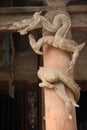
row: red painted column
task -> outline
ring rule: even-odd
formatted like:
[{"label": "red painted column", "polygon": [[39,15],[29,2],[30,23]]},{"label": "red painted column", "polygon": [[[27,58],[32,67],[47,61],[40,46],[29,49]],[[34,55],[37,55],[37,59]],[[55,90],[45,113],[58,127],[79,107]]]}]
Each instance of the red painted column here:
[{"label": "red painted column", "polygon": [[[51,89],[45,88],[44,90],[45,106],[45,116],[46,130],[77,130],[76,122],[76,118],[75,109],[73,106],[72,115],[72,119],[73,120],[69,119],[63,100],[58,97],[58,96],[55,92],[55,91]],[[61,70],[62,72],[66,72],[68,68],[70,60],[68,52],[64,51],[61,50],[47,45],[46,44],[43,48],[43,66],[48,68]],[[66,88],[67,93],[68,95],[73,97],[73,96],[72,92],[67,89],[69,88]],[[43,35],[49,35],[50,33],[48,31],[44,30],[43,33]],[[73,79],[73,73],[68,76],[71,76]],[[61,85],[60,87],[62,87]]]}]

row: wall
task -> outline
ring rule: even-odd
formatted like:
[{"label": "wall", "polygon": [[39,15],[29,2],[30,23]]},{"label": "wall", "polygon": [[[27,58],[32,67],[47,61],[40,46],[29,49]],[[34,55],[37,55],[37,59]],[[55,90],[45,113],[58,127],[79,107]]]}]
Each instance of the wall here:
[{"label": "wall", "polygon": [[[25,36],[21,36],[19,33],[15,33],[14,35],[13,33],[13,38],[15,50],[14,66],[14,72],[15,80],[28,80],[30,82],[38,82],[37,76],[36,71],[37,73],[38,63],[38,58],[36,54],[35,54],[31,48],[28,43],[28,38],[25,34]],[[9,73],[7,72],[0,72],[0,80],[8,80],[9,78]]]}]

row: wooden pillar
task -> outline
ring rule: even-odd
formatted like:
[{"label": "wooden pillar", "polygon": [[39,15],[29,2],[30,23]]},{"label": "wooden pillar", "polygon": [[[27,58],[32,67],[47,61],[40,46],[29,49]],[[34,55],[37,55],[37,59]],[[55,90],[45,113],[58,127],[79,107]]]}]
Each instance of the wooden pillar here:
[{"label": "wooden pillar", "polygon": [[[46,130],[77,130],[76,121],[75,109],[73,106],[72,111],[73,111],[72,114],[72,119],[69,119],[64,103],[64,101],[56,94],[54,90],[46,88],[44,88],[45,108],[45,118]],[[69,57],[68,52],[60,50],[60,49],[52,47],[52,46],[45,45],[43,48],[43,66],[48,68],[61,70],[62,72],[66,72],[68,68],[70,60]],[[69,88],[66,88],[66,89],[68,96],[74,97],[73,96],[72,92],[67,89]],[[43,31],[43,35],[49,35],[49,32],[45,30]],[[73,77],[73,73],[68,76]],[[60,87],[62,87],[61,85]]]}]

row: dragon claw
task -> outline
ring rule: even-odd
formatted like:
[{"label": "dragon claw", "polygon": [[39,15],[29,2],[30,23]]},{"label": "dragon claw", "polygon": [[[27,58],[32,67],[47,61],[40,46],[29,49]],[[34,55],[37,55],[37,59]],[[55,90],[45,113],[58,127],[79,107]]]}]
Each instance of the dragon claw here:
[{"label": "dragon claw", "polygon": [[54,86],[54,85],[47,82],[41,82],[43,83],[39,83],[39,86],[43,88],[45,87],[49,88],[53,88]]},{"label": "dragon claw", "polygon": [[43,55],[43,52],[39,51],[35,51],[37,54],[42,55]]}]

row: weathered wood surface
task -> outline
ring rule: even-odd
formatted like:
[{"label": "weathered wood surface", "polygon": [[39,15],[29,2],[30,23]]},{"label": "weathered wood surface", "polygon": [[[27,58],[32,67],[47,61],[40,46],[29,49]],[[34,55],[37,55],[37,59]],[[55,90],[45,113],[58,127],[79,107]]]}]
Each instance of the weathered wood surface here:
[{"label": "weathered wood surface", "polygon": [[67,6],[67,11],[70,13],[74,13],[72,14],[77,13],[87,13],[87,5],[73,5],[71,6]]},{"label": "weathered wood surface", "polygon": [[[6,7],[0,8],[0,14],[10,14],[8,13],[12,14],[16,13],[14,14],[19,13],[17,14],[22,13],[22,14],[25,13],[30,13],[40,11],[47,12],[45,11],[55,10],[60,8],[64,8],[65,7],[51,6],[52,7],[48,6],[29,6],[25,7]],[[87,5],[75,5],[71,6],[67,6],[66,8],[69,13],[87,13]]]},{"label": "weathered wood surface", "polygon": [[[54,130],[52,129],[57,130],[77,130],[76,125],[76,123],[75,110],[73,106],[72,110],[72,120],[69,119],[67,115],[67,112],[65,108],[64,103],[55,93],[54,91],[47,88],[44,89],[45,93],[45,116],[46,126],[46,130]],[[46,45],[45,47],[44,45],[43,52],[44,56],[43,54],[44,67],[45,67],[53,69],[58,69],[62,71],[62,72],[66,72],[70,61],[68,53],[59,49],[54,48],[50,46]],[[67,88],[67,94],[71,97],[73,97],[72,93]],[[47,32],[44,32],[43,35],[47,35]],[[73,77],[73,73],[68,76]],[[61,85],[60,87],[62,87]]]},{"label": "weathered wood surface", "polygon": [[87,14],[73,14],[71,15],[72,27],[76,28],[74,27],[79,27],[77,28],[82,27],[87,27]]},{"label": "weathered wood surface", "polygon": [[[47,12],[48,11],[53,10],[57,10],[55,9],[61,10],[59,9],[64,7],[56,7],[42,6],[36,7],[38,6],[34,6],[32,7],[12,7],[0,8],[0,31],[17,31],[18,28],[13,26],[12,26],[14,22],[23,20],[24,19],[30,18],[33,13],[39,11]],[[83,29],[87,28],[87,5],[81,5],[79,6],[67,6],[67,11],[70,13],[72,22],[72,28],[79,28],[79,26],[81,30],[81,28]],[[79,14],[80,13],[82,14]]]}]

